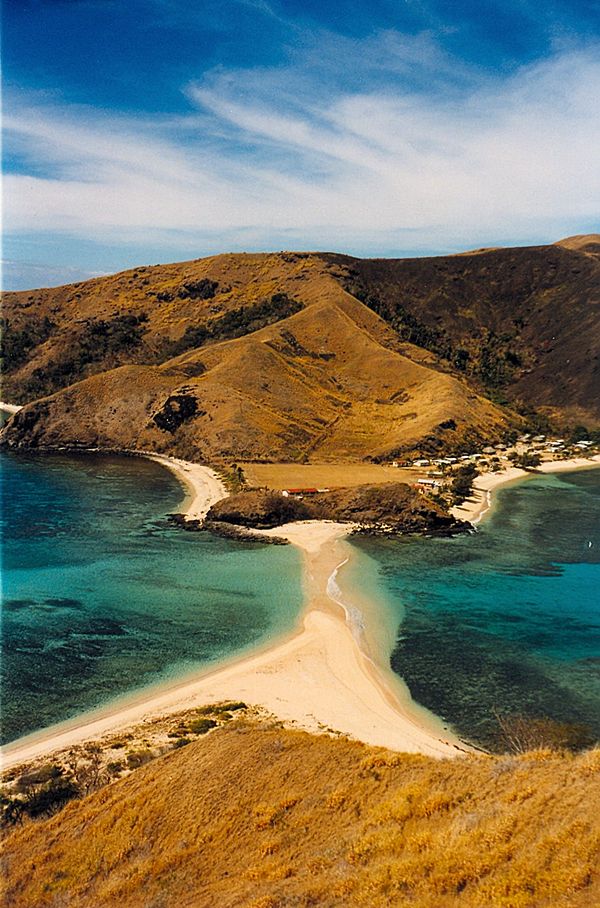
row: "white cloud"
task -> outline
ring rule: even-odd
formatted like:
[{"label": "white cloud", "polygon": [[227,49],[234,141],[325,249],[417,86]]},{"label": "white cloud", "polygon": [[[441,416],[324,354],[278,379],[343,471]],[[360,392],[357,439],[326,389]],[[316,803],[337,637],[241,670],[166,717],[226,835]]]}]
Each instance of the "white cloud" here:
[{"label": "white cloud", "polygon": [[518,241],[535,236],[551,239],[577,225],[587,232],[600,212],[599,123],[600,63],[596,47],[566,51],[494,81],[450,61],[427,35],[409,39],[389,32],[362,42],[328,36],[321,47],[323,58],[310,72],[306,64],[317,57],[318,46],[307,46],[284,67],[243,72],[218,70],[185,91],[197,110],[186,117],[156,119],[113,117],[90,110],[24,105],[5,122],[18,152],[31,165],[5,177],[6,223],[14,232],[61,232],[106,242],[109,236],[122,242],[144,235],[202,243],[217,235],[224,248],[289,246],[373,249],[450,247],[503,239]]}]

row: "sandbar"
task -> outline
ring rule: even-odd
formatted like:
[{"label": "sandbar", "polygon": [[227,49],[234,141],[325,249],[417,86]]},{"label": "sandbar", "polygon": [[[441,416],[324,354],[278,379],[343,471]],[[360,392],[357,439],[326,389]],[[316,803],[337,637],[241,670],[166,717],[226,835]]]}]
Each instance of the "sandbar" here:
[{"label": "sandbar", "polygon": [[[471,750],[444,727],[442,721],[414,703],[406,689],[404,697],[370,656],[362,651],[340,604],[330,595],[330,580],[337,570],[352,554],[352,548],[344,539],[351,526],[327,521],[309,521],[276,528],[272,533],[284,537],[304,551],[304,586],[306,606],[298,628],[288,637],[218,669],[207,672],[192,679],[136,693],[113,704],[12,742],[3,749],[3,768],[25,763],[169,714],[207,704],[240,699],[251,705],[262,707],[285,723],[308,731],[338,733],[393,750],[442,757],[454,757]],[[206,503],[199,500],[201,491],[206,497],[217,494],[217,487],[206,481],[206,468],[190,471],[172,458],[159,459],[191,484],[191,476],[197,477],[196,494],[188,503],[188,512],[205,513]]]},{"label": "sandbar", "polygon": [[[3,750],[4,768],[40,758],[171,713],[225,700],[243,700],[249,704],[262,707],[287,724],[315,732],[339,733],[396,751],[417,753],[446,758],[469,752],[470,748],[453,735],[438,718],[413,702],[407,689],[402,694],[400,678],[393,684],[386,669],[360,647],[346,613],[331,593],[331,578],[352,555],[352,548],[344,538],[352,528],[347,524],[324,521],[306,521],[279,527],[264,533],[283,537],[302,550],[304,558],[304,586],[306,606],[297,629],[287,637],[214,670],[210,670],[190,679],[140,691],[98,710],[11,742]],[[492,491],[500,485],[544,473],[600,467],[600,455],[561,461],[545,461],[532,472],[511,467],[496,473],[482,474],[474,482],[474,496],[453,510],[456,516],[476,522],[490,509]],[[175,472],[188,493],[182,510],[188,519],[202,519],[213,503],[228,494],[217,474],[210,468],[154,453],[152,459]]]}]

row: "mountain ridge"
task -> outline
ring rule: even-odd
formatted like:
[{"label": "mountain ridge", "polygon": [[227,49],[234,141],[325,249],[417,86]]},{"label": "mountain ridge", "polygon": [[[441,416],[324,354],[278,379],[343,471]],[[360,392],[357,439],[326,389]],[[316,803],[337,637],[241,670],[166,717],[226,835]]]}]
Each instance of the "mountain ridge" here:
[{"label": "mountain ridge", "polygon": [[167,266],[147,266],[57,288],[4,294],[4,396],[26,404],[3,431],[3,443],[14,446],[74,446],[150,449],[198,460],[270,460],[329,461],[388,460],[409,451],[453,450],[502,437],[524,427],[533,409],[561,423],[600,425],[600,380],[597,339],[600,335],[600,259],[593,252],[594,236],[570,238],[580,249],[551,246],[500,249],[422,259],[362,259],[331,253],[226,254]]}]

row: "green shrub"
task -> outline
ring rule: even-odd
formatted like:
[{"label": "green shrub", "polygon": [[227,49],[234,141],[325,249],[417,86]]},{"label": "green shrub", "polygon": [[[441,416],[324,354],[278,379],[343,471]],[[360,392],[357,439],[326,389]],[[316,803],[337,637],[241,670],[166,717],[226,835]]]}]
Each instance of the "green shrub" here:
[{"label": "green shrub", "polygon": [[535,453],[526,452],[521,454],[513,454],[510,458],[516,467],[527,470],[535,468],[541,464],[541,458],[539,454]]},{"label": "green shrub", "polygon": [[459,504],[463,502],[471,493],[474,479],[478,474],[476,467],[472,464],[468,464],[458,468],[453,478],[450,489],[454,503]]},{"label": "green shrub", "polygon": [[25,800],[23,810],[31,817],[50,816],[58,811],[69,801],[79,796],[80,792],[79,788],[72,780],[59,778],[50,781],[40,789],[29,794]]},{"label": "green shrub", "polygon": [[145,748],[129,752],[127,755],[127,764],[130,769],[136,768],[150,761],[155,757],[151,749]]},{"label": "green shrub", "polygon": [[206,733],[217,725],[217,723],[214,719],[208,718],[200,718],[190,723],[189,729],[192,733],[200,735]]},{"label": "green shrub", "polygon": [[232,712],[247,709],[247,704],[242,701],[228,701],[221,704],[216,704],[209,708],[209,707],[203,708],[207,711],[209,710],[214,714],[218,715],[227,712]]}]

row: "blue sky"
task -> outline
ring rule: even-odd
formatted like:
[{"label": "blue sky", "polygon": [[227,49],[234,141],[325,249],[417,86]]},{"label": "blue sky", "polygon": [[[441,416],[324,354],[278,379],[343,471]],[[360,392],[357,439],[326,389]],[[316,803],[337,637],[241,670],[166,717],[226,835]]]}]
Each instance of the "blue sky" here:
[{"label": "blue sky", "polygon": [[203,0],[5,0],[3,16],[4,90],[4,286],[20,288],[71,281],[135,265],[198,257],[230,250],[329,249],[364,255],[434,254],[486,245],[548,242],[571,233],[598,231],[600,223],[600,122],[600,2],[531,2],[527,0],[368,0]]}]

